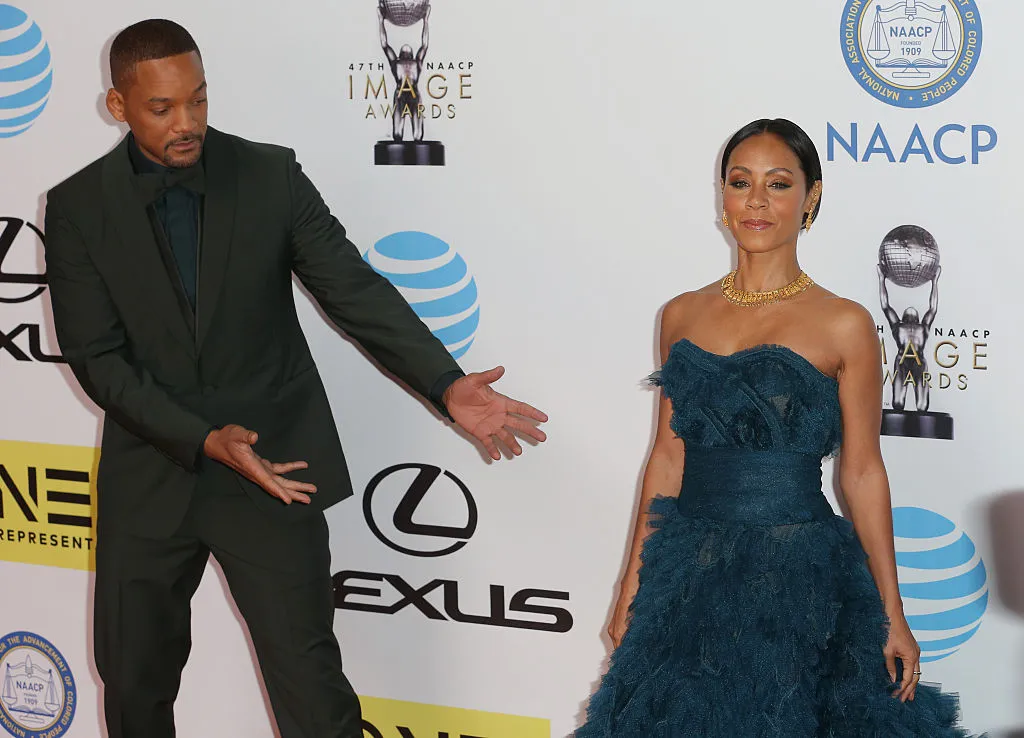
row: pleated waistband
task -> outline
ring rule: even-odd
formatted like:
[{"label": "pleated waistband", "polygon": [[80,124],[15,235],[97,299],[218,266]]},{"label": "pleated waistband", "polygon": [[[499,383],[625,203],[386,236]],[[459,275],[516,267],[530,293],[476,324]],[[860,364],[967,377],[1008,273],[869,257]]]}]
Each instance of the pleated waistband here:
[{"label": "pleated waistband", "polygon": [[835,514],[821,490],[822,465],[818,456],[796,452],[769,450],[761,451],[727,448],[688,448],[686,452],[682,486],[678,501],[680,514],[751,525],[780,525],[827,519]]}]

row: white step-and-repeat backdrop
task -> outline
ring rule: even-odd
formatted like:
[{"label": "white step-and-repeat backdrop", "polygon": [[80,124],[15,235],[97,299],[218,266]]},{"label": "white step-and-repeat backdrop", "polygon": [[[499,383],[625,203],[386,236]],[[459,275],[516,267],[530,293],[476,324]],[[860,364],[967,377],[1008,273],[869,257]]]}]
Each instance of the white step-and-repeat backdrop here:
[{"label": "white step-and-repeat backdrop", "polygon": [[[367,736],[546,738],[571,731],[606,661],[605,628],[633,519],[641,468],[652,438],[655,395],[641,381],[656,365],[657,311],[671,296],[721,277],[735,258],[718,222],[717,156],[731,132],[755,117],[789,117],[809,130],[824,161],[824,197],[820,219],[801,245],[802,264],[819,283],[869,306],[876,318],[887,370],[885,458],[891,475],[904,599],[924,651],[926,679],[961,694],[966,724],[998,735],[1024,729],[1024,475],[1020,447],[1024,243],[1020,231],[1024,127],[1019,77],[1024,4],[1004,0],[853,0],[715,3],[435,0],[419,88],[430,165],[382,165],[397,85],[382,47],[375,0],[242,1],[16,0],[0,3],[0,655],[0,735],[99,737],[99,688],[89,645],[99,413],[75,386],[54,342],[41,248],[45,190],[112,147],[124,133],[103,110],[107,51],[114,33],[137,19],[169,15],[192,30],[207,62],[212,125],[248,138],[290,145],[371,263],[395,274],[408,298],[468,371],[506,365],[501,388],[548,411],[550,440],[513,461],[492,462],[381,373],[328,325],[301,292],[302,314],[347,447],[358,495],[329,511],[341,643],[348,673],[365,701]],[[273,736],[245,630],[213,564],[194,602],[195,643],[177,708],[181,736]],[[386,43],[418,52],[425,38],[417,1],[393,2]],[[911,309],[930,322],[926,342],[900,345],[893,339]],[[395,512],[416,479],[434,479],[414,521]],[[922,366],[893,409],[892,368],[901,358]],[[927,406],[914,388],[930,384]]]}]

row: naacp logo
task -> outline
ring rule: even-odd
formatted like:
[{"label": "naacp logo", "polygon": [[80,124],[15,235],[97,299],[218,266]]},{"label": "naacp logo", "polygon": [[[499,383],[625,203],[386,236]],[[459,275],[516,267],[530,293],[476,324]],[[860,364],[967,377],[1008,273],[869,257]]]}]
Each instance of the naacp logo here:
[{"label": "naacp logo", "polygon": [[904,108],[919,108],[933,105],[956,93],[968,81],[977,65],[982,46],[982,24],[976,0],[846,0],[840,28],[840,40],[847,65],[851,73],[864,90],[885,103]]},{"label": "naacp logo", "polygon": [[9,634],[0,639],[0,675],[4,681],[0,698],[0,723],[12,735],[28,738],[56,738],[65,734],[72,722],[76,706],[76,690],[74,678],[63,656],[48,640],[32,633],[22,631]]},{"label": "naacp logo", "polygon": [[52,86],[53,75],[50,50],[39,27],[21,10],[11,5],[0,3],[0,138],[10,138],[27,130],[35,121],[46,106]]},{"label": "naacp logo", "polygon": [[478,519],[476,504],[467,486],[450,472],[428,464],[408,463],[390,467],[377,474],[369,483],[363,498],[364,515],[370,529],[379,540],[396,551],[417,557],[436,557],[451,554],[465,546],[476,530]]},{"label": "naacp logo", "polygon": [[921,662],[941,660],[956,652],[978,632],[988,603],[988,584],[985,566],[972,541],[955,523],[934,511],[915,507],[898,507],[893,509],[893,517],[899,589],[909,624],[922,649]]}]

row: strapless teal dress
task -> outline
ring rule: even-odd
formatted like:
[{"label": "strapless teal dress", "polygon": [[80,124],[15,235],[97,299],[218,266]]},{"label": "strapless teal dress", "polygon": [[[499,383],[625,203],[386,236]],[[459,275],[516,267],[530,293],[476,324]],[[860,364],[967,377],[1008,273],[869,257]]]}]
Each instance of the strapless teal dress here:
[{"label": "strapless teal dress", "polygon": [[574,733],[577,738],[954,738],[968,735],[957,727],[957,698],[921,684],[912,703],[894,699],[883,656],[888,623],[864,553],[850,523],[835,514],[821,490],[821,461],[839,448],[841,429],[838,383],[791,350],[780,346],[761,346],[728,356],[713,355],[684,340],[674,345],[663,368],[653,379],[672,401],[671,428],[686,444],[683,484],[679,496],[655,498],[651,508],[656,527],[644,544],[639,586],[629,628],[588,708],[586,723]]}]

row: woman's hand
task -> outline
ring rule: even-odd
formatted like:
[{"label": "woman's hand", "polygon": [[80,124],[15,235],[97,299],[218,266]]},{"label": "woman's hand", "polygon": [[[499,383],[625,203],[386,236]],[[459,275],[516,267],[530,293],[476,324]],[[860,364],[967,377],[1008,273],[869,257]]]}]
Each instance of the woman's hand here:
[{"label": "woman's hand", "polygon": [[903,667],[902,676],[902,681],[893,696],[898,696],[901,701],[913,700],[916,688],[920,680],[920,656],[921,650],[909,627],[904,616],[900,614],[890,617],[890,627],[888,639],[884,651],[887,669],[892,682],[896,682],[896,670],[895,659],[900,659]]},{"label": "woman's hand", "polygon": [[618,648],[628,628],[630,617],[630,607],[635,597],[638,587],[637,576],[627,574],[620,585],[620,593],[610,622],[607,631],[614,647]]}]

